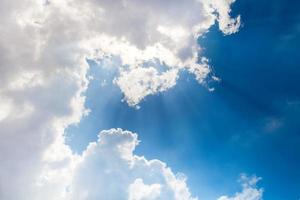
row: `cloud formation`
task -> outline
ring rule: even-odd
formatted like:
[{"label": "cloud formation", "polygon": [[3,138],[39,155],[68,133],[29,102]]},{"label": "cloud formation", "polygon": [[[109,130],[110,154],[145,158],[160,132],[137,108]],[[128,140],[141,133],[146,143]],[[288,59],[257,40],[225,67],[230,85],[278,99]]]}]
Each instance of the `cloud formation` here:
[{"label": "cloud formation", "polygon": [[87,74],[88,66],[86,59],[98,60],[116,58],[120,64],[115,82],[124,94],[124,98],[130,106],[135,106],[146,96],[167,90],[175,85],[179,71],[186,70],[194,74],[199,83],[203,83],[210,70],[207,60],[198,55],[200,48],[197,43],[197,38],[205,33],[217,21],[224,34],[236,33],[240,24],[240,18],[229,18],[230,6],[234,1],[222,0],[179,0],[153,1],[139,0],[115,0],[113,4],[110,0],[89,0],[85,1],[73,0],[1,0],[0,5],[0,85],[0,161],[0,199],[12,200],[16,199],[29,200],[42,199],[46,200],[61,199],[99,199],[106,195],[121,195],[115,198],[142,199],[193,199],[183,177],[175,175],[162,161],[150,160],[132,154],[137,142],[136,134],[118,129],[101,132],[99,141],[89,145],[83,155],[75,155],[65,143],[64,130],[71,124],[79,123],[81,118],[88,113],[84,106],[84,92],[88,85]]},{"label": "cloud formation", "polygon": [[242,192],[237,193],[232,197],[225,196],[221,196],[218,200],[262,200],[263,193],[263,189],[257,188],[256,184],[262,178],[256,176],[248,177],[244,174],[242,176],[241,174],[240,180],[242,183],[242,188],[243,188]]},{"label": "cloud formation", "polygon": [[[6,52],[1,56],[2,64],[2,73],[6,76],[12,75],[16,78],[22,76],[13,87],[33,80],[37,84],[42,81],[41,67],[50,71],[54,71],[58,65],[64,68],[81,64],[79,60],[83,61],[82,57],[97,60],[112,57],[119,59],[119,75],[115,78],[115,82],[120,88],[128,105],[135,106],[148,95],[164,91],[174,86],[181,70],[186,70],[193,74],[200,83],[204,83],[207,76],[211,71],[206,59],[200,55],[201,49],[197,41],[217,20],[220,30],[225,34],[231,34],[237,32],[240,25],[240,17],[230,18],[230,5],[235,1],[199,0],[168,0],[164,1],[152,0],[116,0],[112,3],[106,0],[89,0],[84,2],[77,0],[71,0],[61,1],[57,0],[45,1],[31,0],[21,1],[17,0],[11,1],[5,0],[1,2],[3,10],[1,22],[3,23],[1,52]],[[14,68],[18,68],[19,73],[26,68],[26,74],[7,74],[15,71]],[[11,66],[12,70],[4,70]],[[146,76],[147,80],[142,79]]]},{"label": "cloud formation", "polygon": [[[103,13],[99,18],[104,18],[103,22],[99,22],[103,35],[97,45],[101,55],[97,54],[94,57],[109,56],[119,56],[121,61],[119,76],[115,78],[115,83],[119,86],[124,95],[124,98],[130,106],[135,106],[148,95],[164,91],[176,85],[176,81],[181,70],[186,70],[195,75],[199,83],[203,83],[210,72],[210,68],[206,59],[199,55],[201,48],[198,44],[197,39],[207,32],[210,27],[218,20],[220,30],[225,34],[231,34],[237,32],[240,25],[240,17],[232,18],[229,15],[230,11],[230,5],[235,1],[193,0],[182,1],[180,0],[173,0],[161,1],[155,0],[147,1],[133,0],[129,1],[121,0],[117,0],[113,5],[107,1],[97,1],[98,5],[103,9]],[[93,40],[93,44],[98,43]]]},{"label": "cloud formation", "polygon": [[140,156],[134,155],[133,152],[138,142],[136,134],[128,131],[123,131],[119,128],[100,132],[98,142],[90,144],[85,151],[76,167],[72,184],[69,189],[71,195],[71,199],[78,200],[84,199],[95,200],[104,198],[107,199],[128,199],[132,200],[153,199],[193,200],[186,184],[184,176],[174,174],[171,169],[166,166],[166,164],[158,160],[149,160]]}]

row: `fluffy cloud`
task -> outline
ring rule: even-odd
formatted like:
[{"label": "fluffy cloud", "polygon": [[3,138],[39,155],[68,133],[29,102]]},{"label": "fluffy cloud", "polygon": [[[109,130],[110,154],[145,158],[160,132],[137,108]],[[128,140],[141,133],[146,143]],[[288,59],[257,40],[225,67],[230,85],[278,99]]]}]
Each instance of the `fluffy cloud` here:
[{"label": "fluffy cloud", "polygon": [[[175,85],[180,70],[189,70],[201,84],[210,72],[206,59],[196,54],[201,50],[197,43],[197,38],[207,31],[217,20],[220,28],[226,35],[237,31],[240,23],[239,17],[230,19],[230,6],[233,1],[221,0],[171,0],[162,1],[120,0],[88,0],[84,1],[74,0],[0,0],[0,6],[0,119],[0,199],[12,200],[16,199],[29,200],[42,199],[48,200],[58,199],[79,198],[83,195],[99,195],[116,190],[130,199],[152,199],[172,196],[176,199],[187,199],[191,198],[184,179],[178,177],[163,163],[157,160],[149,161],[142,157],[134,156],[132,152],[137,142],[135,134],[118,130],[104,132],[99,141],[89,146],[83,156],[75,155],[65,143],[64,130],[71,124],[78,123],[87,112],[84,106],[85,98],[83,94],[89,84],[86,78],[88,67],[86,59],[118,58],[119,73],[115,80],[129,105],[135,106],[146,96],[167,90]],[[121,184],[111,190],[95,188],[98,184],[108,186],[115,183],[102,182],[106,179],[111,181],[115,178],[108,173],[113,170],[120,173],[118,177]],[[89,184],[81,185],[85,181],[91,181],[90,188],[85,188]],[[105,172],[97,162],[106,164]],[[92,175],[105,179],[96,180]],[[76,190],[83,192],[76,196]],[[111,142],[111,147],[105,144]],[[148,178],[148,173],[154,176]],[[107,154],[100,153],[104,150]]]},{"label": "fluffy cloud", "polygon": [[[174,86],[178,77],[180,70],[186,70],[195,75],[199,83],[203,83],[210,72],[206,59],[197,54],[202,50],[197,42],[197,38],[203,35],[217,20],[219,23],[220,30],[227,34],[235,33],[238,29],[240,25],[240,17],[232,18],[229,15],[230,11],[230,5],[235,1],[191,0],[184,1],[178,0],[172,0],[163,1],[155,0],[147,1],[133,0],[129,1],[117,0],[117,3],[112,4],[107,1],[97,1],[97,4],[103,9],[100,17],[106,19],[99,23],[103,35],[91,43],[96,44],[97,48],[101,50],[94,55],[97,58],[104,56],[119,56],[121,61],[120,68],[120,75],[115,79],[115,83],[119,86],[125,97],[124,98],[130,106],[136,106],[140,101],[148,95],[164,91]],[[142,77],[147,77],[145,81]],[[131,80],[129,84],[127,80]]]},{"label": "fluffy cloud", "polygon": [[178,71],[176,70],[169,70],[166,72],[159,74],[157,70],[152,67],[147,68],[140,68],[127,72],[122,72],[120,78],[117,79],[116,82],[125,95],[125,99],[129,105],[136,105],[147,95],[154,94],[158,92],[162,92],[174,86],[176,82]]},{"label": "fluffy cloud", "polygon": [[247,177],[245,174],[241,175],[240,181],[242,182],[242,186],[243,188],[242,192],[236,193],[233,197],[223,196],[218,199],[219,200],[262,200],[263,192],[263,190],[258,188],[257,187],[256,185],[257,183],[261,178],[255,176],[251,177]]},{"label": "fluffy cloud", "polygon": [[187,187],[184,176],[176,175],[164,163],[158,160],[148,160],[144,158],[133,154],[134,149],[138,143],[137,135],[131,132],[118,129],[112,129],[107,131],[102,131],[99,135],[99,139],[97,143],[91,143],[83,154],[79,163],[77,164],[74,175],[74,179],[69,189],[71,195],[71,199],[78,200],[89,199],[87,200],[106,199],[128,199],[132,200],[153,199],[164,199],[187,200],[193,199]]},{"label": "fluffy cloud", "polygon": [[[120,58],[119,75],[115,78],[115,82],[124,94],[124,98],[130,105],[135,106],[148,95],[164,91],[175,85],[180,70],[186,70],[193,74],[199,82],[203,83],[210,72],[207,60],[199,55],[201,48],[197,42],[197,38],[203,35],[217,20],[221,31],[228,35],[237,31],[240,25],[240,17],[230,18],[230,6],[234,1],[220,0],[168,0],[164,1],[154,0],[116,0],[112,3],[106,0],[89,0],[84,2],[77,0],[69,0],[63,1],[57,0],[45,1],[31,0],[21,1],[17,0],[11,1],[5,0],[0,3],[3,11],[1,21],[3,25],[0,51],[4,52],[1,56],[2,66],[1,73],[5,76],[0,82],[13,81],[12,87],[23,85],[27,82],[39,84],[43,79],[44,72],[54,72],[58,66],[62,69],[73,68],[83,62],[84,57],[92,59],[101,59],[109,57],[116,57]],[[145,82],[142,77],[146,75],[149,80]],[[129,78],[133,84],[126,83]]]}]

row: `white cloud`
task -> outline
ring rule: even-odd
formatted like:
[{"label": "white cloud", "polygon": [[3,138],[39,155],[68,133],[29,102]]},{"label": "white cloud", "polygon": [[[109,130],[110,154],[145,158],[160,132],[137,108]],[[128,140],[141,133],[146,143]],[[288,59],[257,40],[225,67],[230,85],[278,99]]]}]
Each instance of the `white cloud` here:
[{"label": "white cloud", "polygon": [[128,191],[129,195],[128,199],[131,200],[138,200],[147,199],[151,200],[152,199],[156,199],[160,196],[161,192],[161,186],[162,185],[158,184],[145,185],[142,179],[138,178],[140,179],[137,179],[129,186]]},{"label": "white cloud", "polygon": [[[204,35],[217,19],[221,31],[227,34],[237,32],[240,25],[240,17],[230,18],[230,7],[234,0],[220,0],[168,0],[164,1],[154,0],[116,0],[112,3],[106,0],[90,0],[86,1],[72,0],[62,1],[58,0],[44,1],[32,0],[22,1],[16,0],[12,1],[4,0],[0,5],[4,8],[1,21],[3,25],[0,51],[5,52],[1,57],[3,68],[3,73],[10,78],[14,87],[25,86],[29,83],[40,84],[44,77],[40,66],[49,71],[55,71],[59,65],[61,68],[74,67],[79,64],[73,61],[87,57],[97,59],[109,56],[119,57],[121,61],[119,67],[120,75],[117,79],[127,79],[141,71],[146,70],[145,63],[152,62],[153,79],[159,79],[162,73],[157,68],[162,65],[166,67],[165,72],[171,76],[172,81],[164,84],[163,88],[167,89],[174,86],[180,70],[187,70],[196,75],[197,80],[202,84],[210,70],[207,64],[198,63],[198,60],[204,59],[198,53],[201,48],[197,42],[197,38]],[[149,91],[117,80],[118,85],[125,96],[125,100],[131,105],[136,105],[147,95],[162,91],[158,89]],[[150,82],[151,88],[158,86],[152,86],[151,83],[157,84],[155,80]],[[138,76],[135,81],[143,81]],[[128,93],[128,89],[138,91]],[[17,70],[17,74],[11,74]],[[11,80],[13,76],[17,80]],[[9,80],[4,79],[0,82]]]},{"label": "white cloud", "polygon": [[127,199],[133,200],[150,199],[163,199],[186,200],[193,199],[186,184],[185,179],[175,175],[164,163],[158,160],[148,160],[140,156],[134,155],[133,152],[138,142],[136,134],[128,131],[123,131],[120,129],[110,129],[112,130],[102,131],[99,135],[99,139],[97,143],[91,143],[83,154],[79,163],[76,168],[73,181],[70,187],[71,199],[78,200],[89,199],[87,200],[106,199],[116,200]]},{"label": "white cloud", "polygon": [[[98,59],[116,57],[120,59],[119,76],[115,79],[125,96],[125,100],[131,105],[137,105],[145,96],[164,91],[175,85],[179,71],[185,69],[194,74],[200,83],[205,79],[210,70],[206,62],[197,63],[199,47],[196,38],[206,32],[218,20],[222,31],[226,34],[235,32],[240,24],[229,16],[231,1],[221,0],[189,0],[185,1],[135,0],[115,0],[112,4],[111,0],[50,0],[46,1],[32,0],[0,0],[0,7],[0,161],[0,199],[11,200],[17,199],[28,200],[42,199],[46,200],[67,199],[68,192],[75,188],[80,191],[88,185],[82,185],[77,181],[91,179],[95,185],[91,185],[75,198],[85,195],[110,193],[114,190],[104,189],[98,191],[90,190],[103,183],[106,189],[109,184],[88,175],[94,174],[112,181],[112,177],[108,175],[111,170],[119,171],[121,181],[117,188],[120,194],[126,194],[133,198],[161,198],[168,195],[173,195],[174,199],[191,199],[190,195],[184,179],[175,176],[165,164],[157,160],[149,161],[142,157],[134,156],[132,152],[136,144],[136,136],[129,132],[115,131],[119,134],[103,133],[103,141],[114,142],[111,147],[100,142],[89,145],[83,157],[74,154],[65,143],[64,130],[71,124],[78,123],[87,112],[84,106],[85,98],[83,94],[88,85],[87,74],[88,66],[86,59]],[[106,171],[102,171],[103,167],[96,162],[103,162],[107,164]],[[167,69],[162,72],[158,71],[158,66],[163,66]],[[141,189],[142,193],[132,192],[137,187]],[[144,65],[149,62],[154,63],[149,68]],[[106,155],[97,151],[106,151]],[[153,178],[147,175],[153,173]]]},{"label": "white cloud", "polygon": [[242,182],[242,186],[243,188],[242,192],[237,193],[232,197],[225,196],[221,196],[218,200],[262,200],[263,192],[263,190],[256,187],[257,182],[262,178],[254,176],[252,177],[247,177],[245,174],[241,175],[240,181]]},{"label": "white cloud", "polygon": [[162,92],[172,87],[176,84],[177,74],[178,76],[178,70],[174,69],[175,70],[169,70],[160,74],[158,72],[155,68],[151,67],[147,68],[139,68],[128,72],[126,71],[121,73],[121,76],[114,81],[120,86],[120,88],[123,92],[125,96],[125,100],[126,100],[128,104],[133,106],[138,104],[144,97],[150,94],[154,94],[158,92]]},{"label": "white cloud", "polygon": [[[164,91],[174,86],[178,77],[180,70],[186,70],[194,74],[199,83],[203,83],[210,72],[210,68],[207,62],[198,62],[198,60],[208,60],[198,54],[201,49],[197,42],[197,38],[204,35],[217,19],[221,31],[225,34],[231,34],[238,31],[240,24],[240,17],[234,18],[230,18],[230,6],[235,1],[219,0],[189,0],[185,1],[177,0],[168,0],[164,1],[154,0],[149,1],[147,0],[116,0],[113,5],[108,1],[92,1],[87,4],[86,10],[89,10],[88,6],[95,3],[98,13],[93,12],[93,15],[88,15],[87,19],[91,21],[96,21],[90,29],[96,32],[97,36],[93,35],[91,40],[84,43],[90,48],[99,49],[91,56],[96,59],[106,56],[116,56],[120,58],[121,62],[119,70],[120,74],[115,83],[119,86],[125,97],[124,98],[130,106],[135,106],[148,95]],[[139,73],[147,70],[149,61],[151,63],[150,68],[153,73],[152,80],[146,85],[139,83],[143,81]],[[157,80],[166,73],[170,75],[171,82],[167,82],[160,86],[163,90],[157,89]],[[133,74],[135,76],[132,84],[125,83],[122,80],[132,79]],[[166,67],[164,71],[158,70],[162,66]],[[97,34],[101,31],[101,35]]]}]

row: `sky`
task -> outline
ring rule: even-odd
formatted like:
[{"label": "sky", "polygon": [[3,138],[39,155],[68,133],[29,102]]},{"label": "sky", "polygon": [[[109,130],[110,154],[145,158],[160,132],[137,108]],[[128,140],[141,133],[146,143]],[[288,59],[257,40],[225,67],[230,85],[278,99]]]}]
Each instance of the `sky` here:
[{"label": "sky", "polygon": [[300,130],[299,117],[300,113],[299,62],[298,50],[300,43],[300,3],[282,0],[268,1],[229,0],[147,1],[125,1],[89,0],[84,3],[77,0],[57,1],[18,0],[0,2],[1,22],[4,26],[0,28],[0,138],[0,199],[15,200],[55,199],[70,200],[149,200],[153,199],[172,200],[298,200],[300,196]]}]

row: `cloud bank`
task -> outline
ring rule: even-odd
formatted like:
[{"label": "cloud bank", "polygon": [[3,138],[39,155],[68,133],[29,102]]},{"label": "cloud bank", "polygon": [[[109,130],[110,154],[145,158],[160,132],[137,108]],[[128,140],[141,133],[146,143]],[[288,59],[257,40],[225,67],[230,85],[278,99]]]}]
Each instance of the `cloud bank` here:
[{"label": "cloud bank", "polygon": [[158,160],[148,160],[143,157],[134,155],[133,151],[138,142],[136,134],[118,129],[114,129],[100,133],[98,142],[90,144],[82,155],[75,155],[65,143],[64,130],[71,124],[79,123],[81,118],[88,113],[84,105],[85,100],[84,92],[88,86],[87,73],[89,67],[86,60],[117,59],[119,64],[118,73],[114,81],[120,88],[127,103],[134,107],[148,95],[165,91],[175,85],[180,71],[186,70],[193,74],[198,81],[203,84],[210,71],[207,59],[200,56],[201,48],[197,43],[197,38],[203,35],[216,21],[224,34],[231,34],[238,30],[240,23],[240,17],[234,18],[229,17],[230,5],[235,1],[225,0],[168,0],[164,1],[154,0],[116,0],[112,3],[108,0],[88,0],[84,1],[74,0],[1,0],[0,5],[0,85],[0,199],[11,200],[38,200],[115,199],[175,199],[179,200],[194,199],[189,190],[184,175],[177,175],[164,163]]}]

